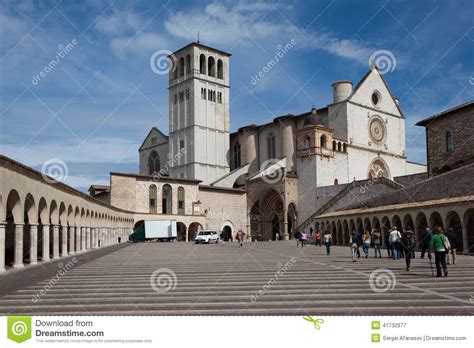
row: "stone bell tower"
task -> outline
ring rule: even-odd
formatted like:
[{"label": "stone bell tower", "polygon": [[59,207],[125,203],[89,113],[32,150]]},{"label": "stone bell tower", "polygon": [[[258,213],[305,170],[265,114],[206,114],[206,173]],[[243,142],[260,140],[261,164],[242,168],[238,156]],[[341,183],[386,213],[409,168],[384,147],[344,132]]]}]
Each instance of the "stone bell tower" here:
[{"label": "stone bell tower", "polygon": [[229,148],[229,60],[230,54],[198,43],[192,43],[173,53],[170,57],[175,63],[175,69],[169,73],[169,118],[170,176],[176,177],[202,180],[203,184],[209,184],[229,172],[228,154]]}]

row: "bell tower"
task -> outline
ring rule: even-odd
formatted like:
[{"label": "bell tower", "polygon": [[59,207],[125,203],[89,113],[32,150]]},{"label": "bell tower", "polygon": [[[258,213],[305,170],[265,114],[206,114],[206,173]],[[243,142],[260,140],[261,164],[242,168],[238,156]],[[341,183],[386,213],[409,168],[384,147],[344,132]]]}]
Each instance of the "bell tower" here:
[{"label": "bell tower", "polygon": [[229,172],[228,156],[229,146],[229,60],[230,54],[198,43],[192,43],[173,53],[170,57],[174,62],[175,67],[169,74],[169,148],[170,176],[176,177],[202,180],[203,184],[210,184]]}]

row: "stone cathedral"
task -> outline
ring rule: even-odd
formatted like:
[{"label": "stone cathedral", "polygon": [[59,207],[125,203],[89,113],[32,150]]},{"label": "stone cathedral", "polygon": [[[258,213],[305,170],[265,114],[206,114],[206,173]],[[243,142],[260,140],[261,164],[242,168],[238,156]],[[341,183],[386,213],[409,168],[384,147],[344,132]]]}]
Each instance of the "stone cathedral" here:
[{"label": "stone cathedral", "polygon": [[[247,229],[253,238],[265,240],[279,238],[286,239],[326,203],[351,183],[363,180],[373,181],[383,178],[388,186],[396,178],[426,172],[426,166],[407,161],[405,138],[405,118],[399,104],[377,67],[373,66],[356,85],[346,79],[332,83],[333,102],[326,106],[313,106],[306,112],[279,116],[269,123],[248,125],[233,133],[229,131],[230,112],[229,108],[230,94],[229,82],[230,54],[198,43],[192,43],[174,52],[171,58],[175,67],[169,74],[169,136],[156,128],[152,128],[139,150],[140,174],[144,176],[158,175],[164,180],[184,180],[198,187],[198,192],[205,190],[220,190],[221,201],[227,200],[231,191],[244,192],[246,203],[238,222],[231,221],[230,236],[239,228]],[[223,231],[221,222],[207,227]],[[224,220],[232,213],[222,210],[220,220]],[[196,200],[201,203],[207,199],[198,193]],[[168,204],[162,196],[162,205]]]}]

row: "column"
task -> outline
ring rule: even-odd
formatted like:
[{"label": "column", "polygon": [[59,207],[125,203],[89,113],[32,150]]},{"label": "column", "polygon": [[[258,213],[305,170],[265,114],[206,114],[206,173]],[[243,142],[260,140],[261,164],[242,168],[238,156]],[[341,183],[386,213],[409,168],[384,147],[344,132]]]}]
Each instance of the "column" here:
[{"label": "column", "polygon": [[30,234],[30,264],[32,265],[36,265],[37,263],[37,252],[38,232],[38,224],[29,224]]},{"label": "column", "polygon": [[284,215],[284,225],[283,236],[283,240],[289,240],[288,227],[288,212],[287,207],[285,202]]},{"label": "column", "polygon": [[96,229],[95,227],[91,227],[91,247],[89,248],[94,249],[95,249],[95,235]]},{"label": "column", "polygon": [[64,257],[68,255],[68,227],[65,225],[64,224],[61,228],[62,239],[61,252],[61,256]]},{"label": "column", "polygon": [[86,251],[86,227],[81,227],[81,250],[82,252]]},{"label": "column", "polygon": [[81,227],[77,226],[75,228],[75,253],[79,253],[81,249]]},{"label": "column", "polygon": [[468,255],[469,253],[468,234],[468,224],[466,223],[461,223],[462,229],[462,234],[463,250],[463,254]]},{"label": "column", "polygon": [[59,254],[59,225],[53,225],[53,259],[57,259],[60,257]]},{"label": "column", "polygon": [[74,244],[75,230],[74,226],[69,226],[69,236],[68,253],[69,255],[74,254]]},{"label": "column", "polygon": [[91,228],[90,227],[86,227],[86,242],[85,249],[88,250],[90,249],[91,230]]},{"label": "column", "polygon": [[3,221],[1,224],[0,222],[0,274],[5,272],[6,271],[5,266],[5,239],[6,229],[6,225]]},{"label": "column", "polygon": [[42,261],[46,261],[50,260],[50,225],[48,224],[43,224],[42,226],[43,242],[42,240],[43,245],[42,250]]},{"label": "column", "polygon": [[14,248],[15,246],[14,257],[14,263],[13,267],[16,268],[22,268],[24,267],[23,260],[23,232],[24,224],[15,224],[15,243]]}]

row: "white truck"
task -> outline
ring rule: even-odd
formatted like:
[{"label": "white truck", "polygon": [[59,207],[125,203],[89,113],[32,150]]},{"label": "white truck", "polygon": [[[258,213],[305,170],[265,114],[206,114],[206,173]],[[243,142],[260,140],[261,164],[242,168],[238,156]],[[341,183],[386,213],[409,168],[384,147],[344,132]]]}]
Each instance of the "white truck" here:
[{"label": "white truck", "polygon": [[177,237],[177,226],[175,220],[153,220],[149,221],[145,221],[137,227],[131,235],[131,240],[134,242],[151,240],[164,241],[174,241]]}]

